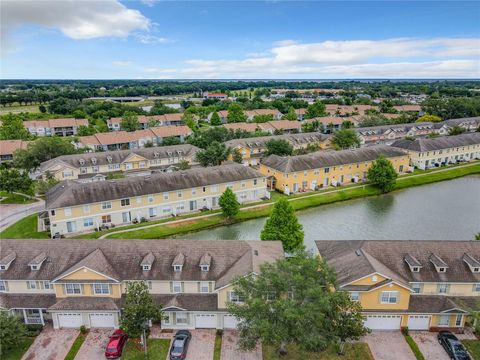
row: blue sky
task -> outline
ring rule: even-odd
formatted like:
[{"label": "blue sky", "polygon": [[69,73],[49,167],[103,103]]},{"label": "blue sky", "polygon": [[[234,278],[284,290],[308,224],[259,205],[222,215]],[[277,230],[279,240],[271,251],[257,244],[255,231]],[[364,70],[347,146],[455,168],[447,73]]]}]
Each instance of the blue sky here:
[{"label": "blue sky", "polygon": [[2,42],[1,71],[2,78],[64,78],[103,79],[128,78],[132,79],[219,78],[470,78],[480,78],[480,2],[419,1],[336,1],[332,2],[288,1],[157,1],[153,0],[133,1],[103,0],[96,1],[38,0],[17,1],[7,0],[1,2]]}]

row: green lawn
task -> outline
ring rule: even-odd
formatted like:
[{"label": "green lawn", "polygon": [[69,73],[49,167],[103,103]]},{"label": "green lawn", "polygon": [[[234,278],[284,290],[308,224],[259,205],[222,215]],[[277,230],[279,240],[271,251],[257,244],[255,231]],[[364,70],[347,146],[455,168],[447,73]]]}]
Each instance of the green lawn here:
[{"label": "green lawn", "polygon": [[[169,349],[170,344],[170,340],[164,339],[148,339],[148,349],[149,359],[159,359],[163,360],[166,359]],[[128,341],[123,352],[122,360],[143,360],[145,359],[143,350],[137,348],[135,343],[132,341]]]},{"label": "green lawn", "polygon": [[2,115],[10,113],[31,112],[39,112],[39,105],[16,105],[12,106],[0,107],[0,115]]},{"label": "green lawn", "polygon": [[292,345],[287,346],[287,355],[283,357],[279,357],[276,352],[276,349],[270,346],[263,346],[263,360],[280,360],[284,359],[293,360],[302,360],[306,359],[311,360],[341,360],[339,359],[348,360],[374,360],[370,350],[366,343],[355,343],[351,344],[346,344],[346,348],[345,355],[341,356],[337,355],[337,351],[336,347],[332,347],[322,352],[318,353],[306,352],[299,350],[296,346]]},{"label": "green lawn", "polygon": [[29,337],[25,337],[22,341],[20,346],[14,349],[7,351],[3,354],[2,354],[0,358],[3,360],[20,360],[25,352],[26,352],[33,342],[34,338]]},{"label": "green lawn", "polygon": [[480,360],[480,341],[478,340],[462,340],[462,342],[469,352],[473,358],[475,360]]},{"label": "green lawn", "polygon": [[405,339],[415,356],[417,360],[425,360],[425,358],[421,352],[417,344],[413,338],[409,335],[404,335]]},{"label": "green lawn", "polygon": [[9,238],[16,239],[49,239],[49,235],[45,232],[37,232],[37,222],[38,214],[33,214],[24,218],[13,224],[6,229],[0,233],[0,239],[5,239]]},{"label": "green lawn", "polygon": [[213,360],[220,360],[221,356],[222,337],[222,335],[217,334],[215,339],[214,350]]},{"label": "green lawn", "polygon": [[35,202],[37,200],[31,199],[22,195],[8,193],[1,190],[0,194],[0,198],[5,198],[0,201],[0,204],[26,204]]},{"label": "green lawn", "polygon": [[87,335],[88,334],[84,334],[80,333],[77,337],[69,351],[66,356],[64,360],[74,360],[74,359],[80,348],[84,342]]}]

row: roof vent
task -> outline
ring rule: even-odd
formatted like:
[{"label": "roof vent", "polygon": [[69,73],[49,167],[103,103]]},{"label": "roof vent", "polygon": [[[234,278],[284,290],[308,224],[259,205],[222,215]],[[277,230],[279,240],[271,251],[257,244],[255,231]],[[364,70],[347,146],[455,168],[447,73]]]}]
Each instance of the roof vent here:
[{"label": "roof vent", "polygon": [[357,256],[361,256],[362,255],[360,250],[358,248],[356,251],[355,249],[355,253]]}]

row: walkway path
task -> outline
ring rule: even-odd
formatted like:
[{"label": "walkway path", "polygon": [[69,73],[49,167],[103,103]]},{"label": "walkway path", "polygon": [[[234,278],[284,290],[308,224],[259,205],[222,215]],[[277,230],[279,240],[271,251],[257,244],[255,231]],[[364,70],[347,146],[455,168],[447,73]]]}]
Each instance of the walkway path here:
[{"label": "walkway path", "polygon": [[45,201],[39,198],[34,198],[38,201],[28,204],[0,204],[0,231],[2,231],[9,226],[27,216],[45,209]]},{"label": "walkway path", "polygon": [[[165,222],[153,224],[120,230],[107,233],[99,237],[99,239],[104,239],[113,235],[160,226],[169,225],[196,220],[203,219],[219,215],[221,213],[217,212],[208,214],[191,217]],[[320,196],[352,189],[361,188],[369,183],[363,183],[359,185],[347,187],[343,187],[328,191],[318,193],[318,192],[307,195],[290,198],[287,201],[295,201],[307,198]],[[410,178],[426,176],[435,173],[448,171],[454,169],[479,165],[479,162],[474,162],[463,165],[460,165],[453,168],[446,168],[433,171],[426,173],[411,175],[405,175],[398,178],[397,181],[401,181],[405,179],[410,179]],[[268,202],[244,207],[240,208],[240,211],[245,211],[253,209],[272,206],[273,202]]]}]

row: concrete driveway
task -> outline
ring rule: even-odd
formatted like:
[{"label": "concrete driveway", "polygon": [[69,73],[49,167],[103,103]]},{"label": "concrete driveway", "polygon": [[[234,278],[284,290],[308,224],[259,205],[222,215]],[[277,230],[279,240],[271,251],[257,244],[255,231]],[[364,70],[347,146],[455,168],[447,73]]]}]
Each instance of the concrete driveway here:
[{"label": "concrete driveway", "polygon": [[31,214],[41,211],[45,209],[45,202],[41,199],[37,199],[38,201],[33,203],[25,204],[0,204],[0,231],[2,231],[14,223]]},{"label": "concrete driveway", "polygon": [[255,349],[249,352],[239,350],[238,343],[239,336],[238,331],[234,330],[224,330],[222,339],[221,356],[221,360],[228,360],[232,359],[239,360],[262,360],[262,349],[259,343]]},{"label": "concrete driveway", "polygon": [[375,360],[417,360],[400,331],[374,331],[364,337],[363,341],[367,342]]},{"label": "concrete driveway", "polygon": [[51,325],[47,325],[38,336],[22,358],[22,360],[35,360],[39,359],[46,360],[53,360],[64,359],[78,335],[80,330],[74,329],[64,329],[54,330]]},{"label": "concrete driveway", "polygon": [[449,357],[443,347],[439,343],[437,339],[437,333],[425,331],[410,331],[409,334],[414,339],[418,346],[420,350],[426,359],[445,360],[449,360]]},{"label": "concrete driveway", "polygon": [[106,346],[108,342],[109,336],[113,333],[114,329],[104,329],[96,328],[90,330],[84,342],[80,348],[74,360],[104,360],[105,358],[104,354]]},{"label": "concrete driveway", "polygon": [[213,359],[215,338],[216,329],[197,329],[195,330],[191,330],[192,338],[188,348],[187,357],[188,360],[209,360]]}]

